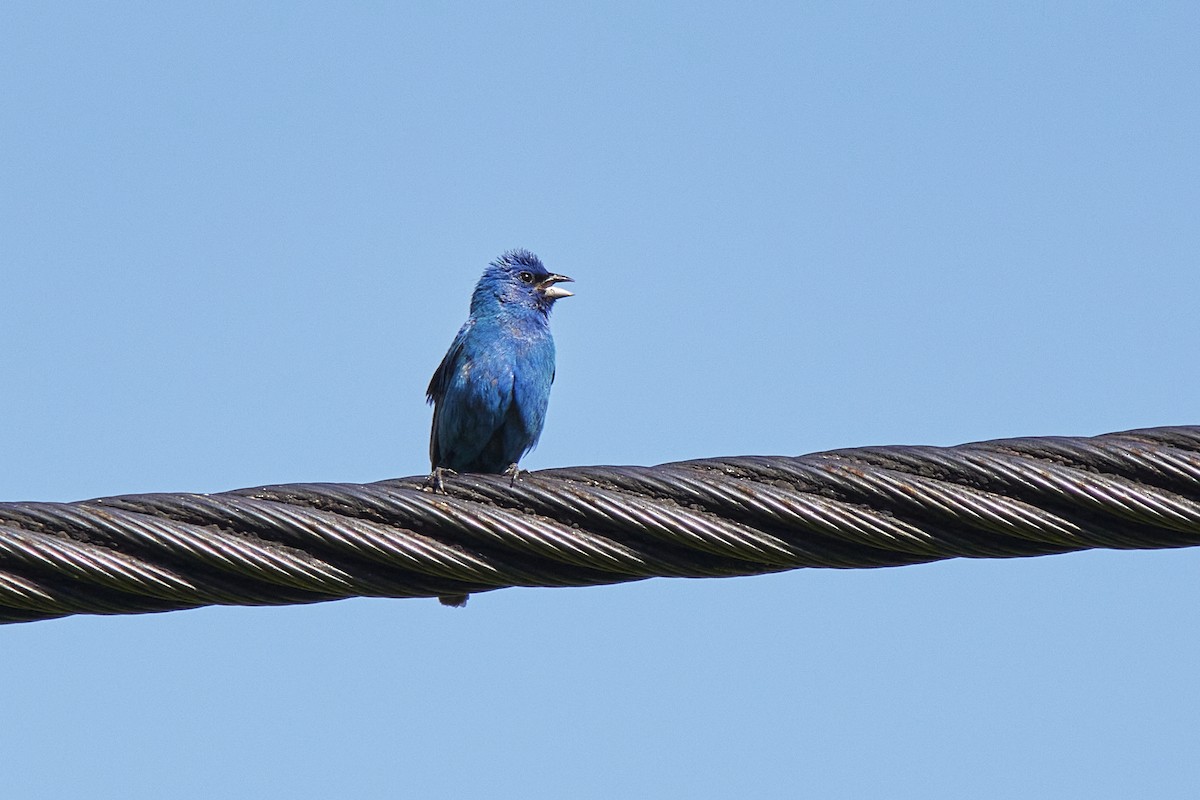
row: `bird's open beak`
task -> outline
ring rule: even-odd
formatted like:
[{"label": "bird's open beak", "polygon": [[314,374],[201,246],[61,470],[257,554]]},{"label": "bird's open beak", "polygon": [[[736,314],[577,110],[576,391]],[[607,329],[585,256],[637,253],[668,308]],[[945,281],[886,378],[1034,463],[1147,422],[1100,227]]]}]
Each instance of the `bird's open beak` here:
[{"label": "bird's open beak", "polygon": [[573,296],[573,292],[567,290],[554,285],[557,283],[566,282],[573,282],[572,278],[566,276],[555,274],[551,274],[541,281],[538,285],[538,289],[544,297],[550,300],[554,300],[565,297]]}]

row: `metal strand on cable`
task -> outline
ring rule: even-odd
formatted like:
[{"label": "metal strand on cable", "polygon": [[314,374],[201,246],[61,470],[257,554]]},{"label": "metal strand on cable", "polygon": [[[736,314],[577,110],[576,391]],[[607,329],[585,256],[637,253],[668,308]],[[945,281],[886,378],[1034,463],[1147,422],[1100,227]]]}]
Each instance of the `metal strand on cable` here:
[{"label": "metal strand on cable", "polygon": [[795,457],[757,456],[706,459],[647,467],[579,467],[524,473],[516,480],[492,475],[446,476],[443,493],[434,493],[423,476],[361,484],[289,484],[210,494],[139,494],[68,503],[0,502],[0,622],[32,621],[76,614],[130,614],[216,605],[284,605],[356,597],[454,597],[511,586],[590,586],[661,577],[716,577],[761,574],[805,567],[850,568],[897,566],[957,557],[1000,558],[1053,554],[1092,548],[1151,549],[1200,545],[1200,426],[1150,428],[1087,438],[1043,437],[999,440],[948,447],[894,446],[854,448]]}]

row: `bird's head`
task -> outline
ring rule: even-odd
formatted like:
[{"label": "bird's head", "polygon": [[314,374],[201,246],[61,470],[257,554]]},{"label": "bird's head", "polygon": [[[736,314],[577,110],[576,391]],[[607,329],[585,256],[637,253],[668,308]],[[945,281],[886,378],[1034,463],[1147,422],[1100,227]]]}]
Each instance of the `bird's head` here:
[{"label": "bird's head", "polygon": [[508,251],[487,267],[476,288],[472,301],[473,310],[479,304],[487,305],[496,302],[507,308],[536,310],[547,314],[555,300],[574,294],[556,284],[571,282],[571,278],[548,271],[537,256],[526,250],[518,249]]}]

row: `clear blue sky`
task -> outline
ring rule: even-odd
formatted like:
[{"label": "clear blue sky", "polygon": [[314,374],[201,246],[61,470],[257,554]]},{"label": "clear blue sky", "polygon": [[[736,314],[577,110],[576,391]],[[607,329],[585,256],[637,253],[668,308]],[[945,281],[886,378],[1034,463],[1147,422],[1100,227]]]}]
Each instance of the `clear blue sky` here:
[{"label": "clear blue sky", "polygon": [[[560,365],[543,442],[523,466],[658,462],[706,455],[796,453],[863,444],[946,443],[1016,435],[1089,433],[1199,421],[1200,14],[1195,3],[724,3],[206,3],[0,4],[0,437],[0,500],[68,500],[128,492],[228,489],[284,481],[369,481],[427,470],[426,382],[465,315],[470,290],[485,263],[509,247],[526,246],[578,283],[554,313]],[[454,611],[429,600],[362,600],[280,609],[223,608],[137,617],[77,618],[0,628],[0,768],[4,796],[26,798],[474,797],[1189,798],[1200,794],[1200,552],[1173,551],[947,563],[891,570],[795,572],[767,577],[489,593]]]}]

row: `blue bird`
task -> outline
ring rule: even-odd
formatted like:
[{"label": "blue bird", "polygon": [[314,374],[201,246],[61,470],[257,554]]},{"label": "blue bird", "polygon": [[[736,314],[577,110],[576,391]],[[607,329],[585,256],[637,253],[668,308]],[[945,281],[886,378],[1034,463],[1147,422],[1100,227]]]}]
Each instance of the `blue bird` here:
[{"label": "blue bird", "polygon": [[488,266],[474,289],[468,317],[432,377],[427,390],[427,401],[434,405],[430,445],[433,486],[440,491],[443,471],[517,474],[519,460],[535,446],[542,432],[552,383],[555,376],[555,347],[549,328],[549,316],[555,300],[574,294],[556,285],[573,279],[548,271],[537,256],[525,249],[510,250]]}]

